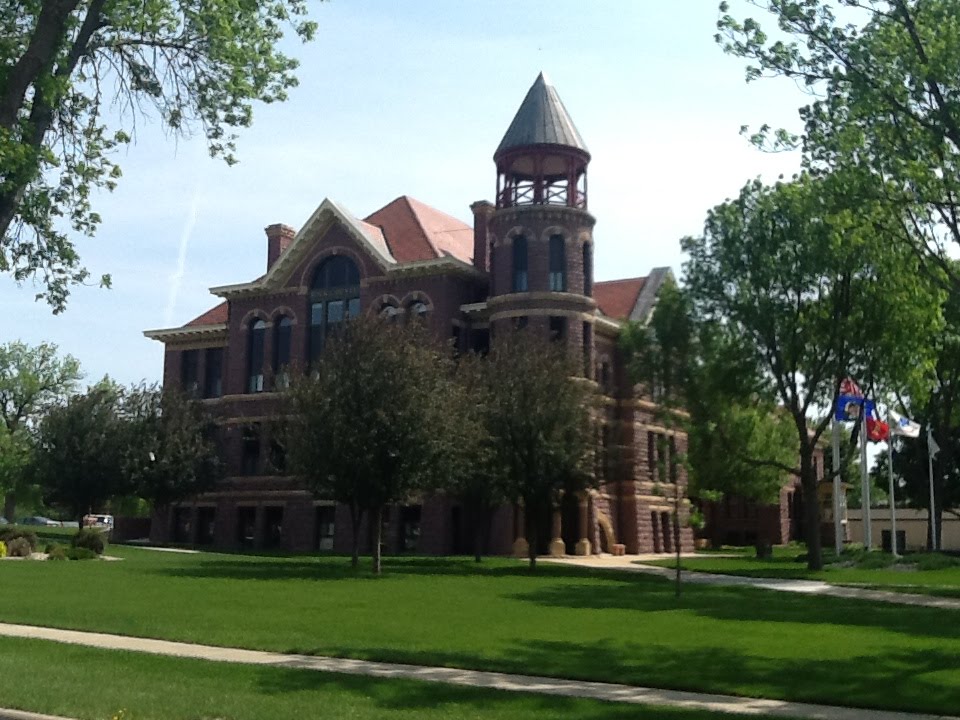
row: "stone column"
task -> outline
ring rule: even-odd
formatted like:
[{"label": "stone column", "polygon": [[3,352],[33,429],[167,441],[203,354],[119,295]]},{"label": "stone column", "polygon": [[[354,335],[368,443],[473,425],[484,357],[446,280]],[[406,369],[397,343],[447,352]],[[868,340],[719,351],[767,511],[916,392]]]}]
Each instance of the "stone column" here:
[{"label": "stone column", "polygon": [[519,504],[514,504],[514,533],[515,539],[513,543],[512,552],[515,557],[520,558],[527,558],[529,555],[529,546],[525,534],[524,507]]},{"label": "stone column", "polygon": [[561,557],[567,554],[565,544],[562,538],[562,521],[561,510],[558,508],[553,510],[552,521],[552,538],[549,547],[549,555],[553,557]]},{"label": "stone column", "polygon": [[581,493],[578,498],[579,504],[579,539],[575,547],[575,554],[579,556],[591,555],[591,543],[589,539],[589,512],[590,498],[587,493]]}]

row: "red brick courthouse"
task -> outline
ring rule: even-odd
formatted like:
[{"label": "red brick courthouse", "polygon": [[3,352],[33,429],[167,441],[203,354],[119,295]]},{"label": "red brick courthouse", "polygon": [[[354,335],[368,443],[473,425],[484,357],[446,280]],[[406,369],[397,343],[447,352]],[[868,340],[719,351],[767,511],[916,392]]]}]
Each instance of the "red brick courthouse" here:
[{"label": "red brick courthouse", "polygon": [[[657,267],[646,276],[594,283],[594,218],[588,211],[587,175],[590,154],[553,86],[542,74],[534,82],[495,153],[496,200],[472,203],[473,227],[405,195],[360,220],[334,201],[326,198],[299,230],[279,223],[266,227],[267,273],[253,281],[210,289],[223,302],[184,326],[144,333],[165,345],[164,385],[185,387],[203,397],[220,422],[228,477],[215,491],[154,514],[152,539],[231,548],[239,547],[350,551],[350,527],[347,509],[314,499],[295,478],[284,473],[282,452],[271,435],[288,366],[305,365],[323,348],[325,338],[348,318],[369,312],[400,323],[419,316],[440,339],[451,339],[461,351],[486,351],[501,332],[520,326],[563,343],[582,360],[584,373],[603,393],[602,428],[598,438],[608,459],[598,470],[598,489],[566,500],[553,516],[551,537],[540,551],[584,554],[608,551],[622,543],[627,553],[672,551],[672,508],[676,482],[682,494],[681,525],[688,512],[685,469],[673,459],[685,449],[685,436],[658,425],[652,400],[637,393],[627,380],[617,343],[624,321],[647,319],[670,270]],[[469,552],[471,535],[466,513],[453,498],[431,495],[390,509],[385,535],[388,551],[439,554]],[[503,507],[494,518],[488,551],[505,554],[525,544],[515,508]],[[683,549],[692,549],[692,533],[682,528]]]}]

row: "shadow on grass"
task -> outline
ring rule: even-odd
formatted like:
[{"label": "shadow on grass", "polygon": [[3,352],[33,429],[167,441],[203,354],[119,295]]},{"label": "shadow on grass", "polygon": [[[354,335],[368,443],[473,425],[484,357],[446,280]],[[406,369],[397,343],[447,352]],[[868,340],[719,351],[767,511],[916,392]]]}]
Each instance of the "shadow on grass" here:
[{"label": "shadow on grass", "polygon": [[[670,645],[628,643],[613,645],[609,642],[581,643],[553,641],[520,641],[509,657],[496,659],[453,653],[423,653],[386,648],[368,649],[364,654],[389,662],[412,664],[429,663],[451,668],[467,668],[519,674],[625,684],[637,686],[856,707],[942,714],[955,713],[960,704],[960,656],[949,653],[924,650],[891,652],[865,666],[862,657],[836,658],[825,644],[822,661],[761,658],[727,648],[685,649]],[[393,703],[408,703],[402,707],[417,707],[420,702],[437,704],[471,696],[468,688],[432,685],[403,691],[401,698],[391,695]],[[274,692],[291,691],[323,680],[309,677],[311,671],[299,671],[307,673],[286,678],[292,684],[276,683],[269,690]],[[909,673],[909,682],[895,680]]]},{"label": "shadow on grass", "polygon": [[327,689],[352,694],[364,702],[371,702],[385,711],[420,711],[449,708],[451,717],[482,717],[491,712],[510,712],[513,717],[525,717],[535,713],[540,717],[575,717],[582,720],[633,720],[638,717],[654,717],[681,720],[718,720],[719,715],[702,711],[673,708],[657,708],[656,715],[650,715],[638,706],[585,700],[565,697],[512,692],[476,687],[469,687],[422,680],[388,680],[320,672],[295,668],[268,668],[260,673],[258,688],[265,695],[312,692]]},{"label": "shadow on grass", "polygon": [[[736,586],[686,585],[679,601],[675,598],[672,584],[652,578],[625,579],[621,576],[617,582],[598,588],[596,584],[568,583],[547,586],[511,596],[516,600],[551,607],[591,610],[629,610],[646,613],[662,611],[685,610],[718,620],[853,626],[883,629],[917,637],[960,638],[960,613],[947,610],[805,594],[772,591]],[[957,658],[960,662],[960,645]]]},{"label": "shadow on grass", "polygon": [[[359,567],[352,569],[349,559],[341,556],[307,557],[303,556],[281,557],[247,556],[224,557],[200,558],[190,564],[152,569],[154,573],[176,577],[251,580],[282,580],[287,579],[324,581],[348,579],[369,579],[388,580],[392,577],[407,576],[513,577],[531,577],[531,573],[525,564],[506,559],[497,558],[479,564],[468,558],[440,558],[384,557],[383,562],[383,574],[379,579],[371,573],[370,558],[362,558]],[[538,567],[533,577],[566,577],[603,576],[576,568],[545,564]]]}]

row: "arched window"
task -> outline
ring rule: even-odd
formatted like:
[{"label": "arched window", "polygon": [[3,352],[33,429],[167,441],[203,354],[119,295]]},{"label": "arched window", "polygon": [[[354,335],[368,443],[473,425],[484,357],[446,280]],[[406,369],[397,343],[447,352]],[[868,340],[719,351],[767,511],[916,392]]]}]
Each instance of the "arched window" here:
[{"label": "arched window", "polygon": [[292,321],[289,316],[282,316],[275,322],[274,330],[273,367],[275,379],[275,384],[278,389],[285,389],[289,383],[289,368],[291,357]]},{"label": "arched window", "polygon": [[410,318],[416,320],[423,320],[426,316],[429,310],[428,305],[421,300],[416,300],[409,307]]},{"label": "arched window", "polygon": [[382,307],[379,313],[380,317],[387,322],[395,322],[397,317],[400,313],[400,309],[393,305],[387,304]]},{"label": "arched window", "polygon": [[566,270],[565,247],[565,238],[561,235],[551,235],[549,242],[549,290],[556,292],[566,292]]},{"label": "arched window", "polygon": [[311,363],[322,350],[327,337],[338,330],[346,320],[360,314],[360,275],[356,265],[348,256],[336,255],[323,262],[316,270],[311,285],[310,299],[311,303],[310,324],[309,357]]},{"label": "arched window", "polygon": [[250,394],[264,391],[264,348],[266,324],[262,319],[253,319],[249,325],[248,340],[248,385],[247,390]]},{"label": "arched window", "polygon": [[512,288],[514,292],[522,292],[528,290],[528,256],[527,241],[524,236],[517,236],[513,242],[513,284]]}]

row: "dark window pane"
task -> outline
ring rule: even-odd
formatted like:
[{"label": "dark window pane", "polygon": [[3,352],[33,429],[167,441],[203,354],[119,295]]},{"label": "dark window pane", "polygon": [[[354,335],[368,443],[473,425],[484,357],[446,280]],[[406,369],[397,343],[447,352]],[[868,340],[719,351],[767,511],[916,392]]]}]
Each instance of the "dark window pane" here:
[{"label": "dark window pane", "polygon": [[566,336],[567,318],[562,316],[551,316],[549,319],[549,336],[551,341],[562,341]]},{"label": "dark window pane", "polygon": [[590,245],[584,243],[583,250],[583,266],[584,288],[584,295],[589,297],[592,296],[592,254]]},{"label": "dark window pane", "polygon": [[199,351],[195,350],[184,350],[181,356],[181,385],[184,392],[194,397],[199,392],[198,362],[199,356]]},{"label": "dark window pane", "polygon": [[513,292],[522,292],[528,290],[528,262],[527,241],[525,237],[519,236],[514,239],[513,244]]},{"label": "dark window pane", "polygon": [[344,320],[345,306],[345,301],[341,300],[335,300],[327,303],[327,325],[340,323]]},{"label": "dark window pane", "polygon": [[323,262],[316,270],[311,287],[315,289],[328,289],[355,286],[359,286],[360,279],[358,267],[346,256],[339,255],[330,258]]},{"label": "dark window pane", "polygon": [[360,297],[355,297],[348,300],[348,309],[347,316],[350,318],[354,318],[359,316],[360,312]]},{"label": "dark window pane", "polygon": [[260,460],[260,429],[259,424],[256,424],[244,427],[242,436],[241,459],[241,473],[244,475],[254,475],[259,472]]},{"label": "dark window pane", "polygon": [[222,396],[222,382],[223,348],[211,348],[206,351],[205,364],[204,397],[209,398],[216,398]]},{"label": "dark window pane", "polygon": [[565,244],[563,236],[559,235],[554,235],[550,237],[549,254],[550,265],[549,270],[549,287],[551,291],[562,292],[566,290],[566,273]]},{"label": "dark window pane", "polygon": [[266,325],[263,320],[254,320],[250,325],[248,355],[248,392],[253,393],[264,391],[264,377],[263,370],[265,353],[264,348]]},{"label": "dark window pane", "polygon": [[[274,353],[273,364],[274,372],[278,379],[285,376],[288,367],[291,359],[292,323],[289,317],[284,316],[278,320],[275,326],[274,333]],[[278,382],[279,386],[283,387],[284,383]]]}]

